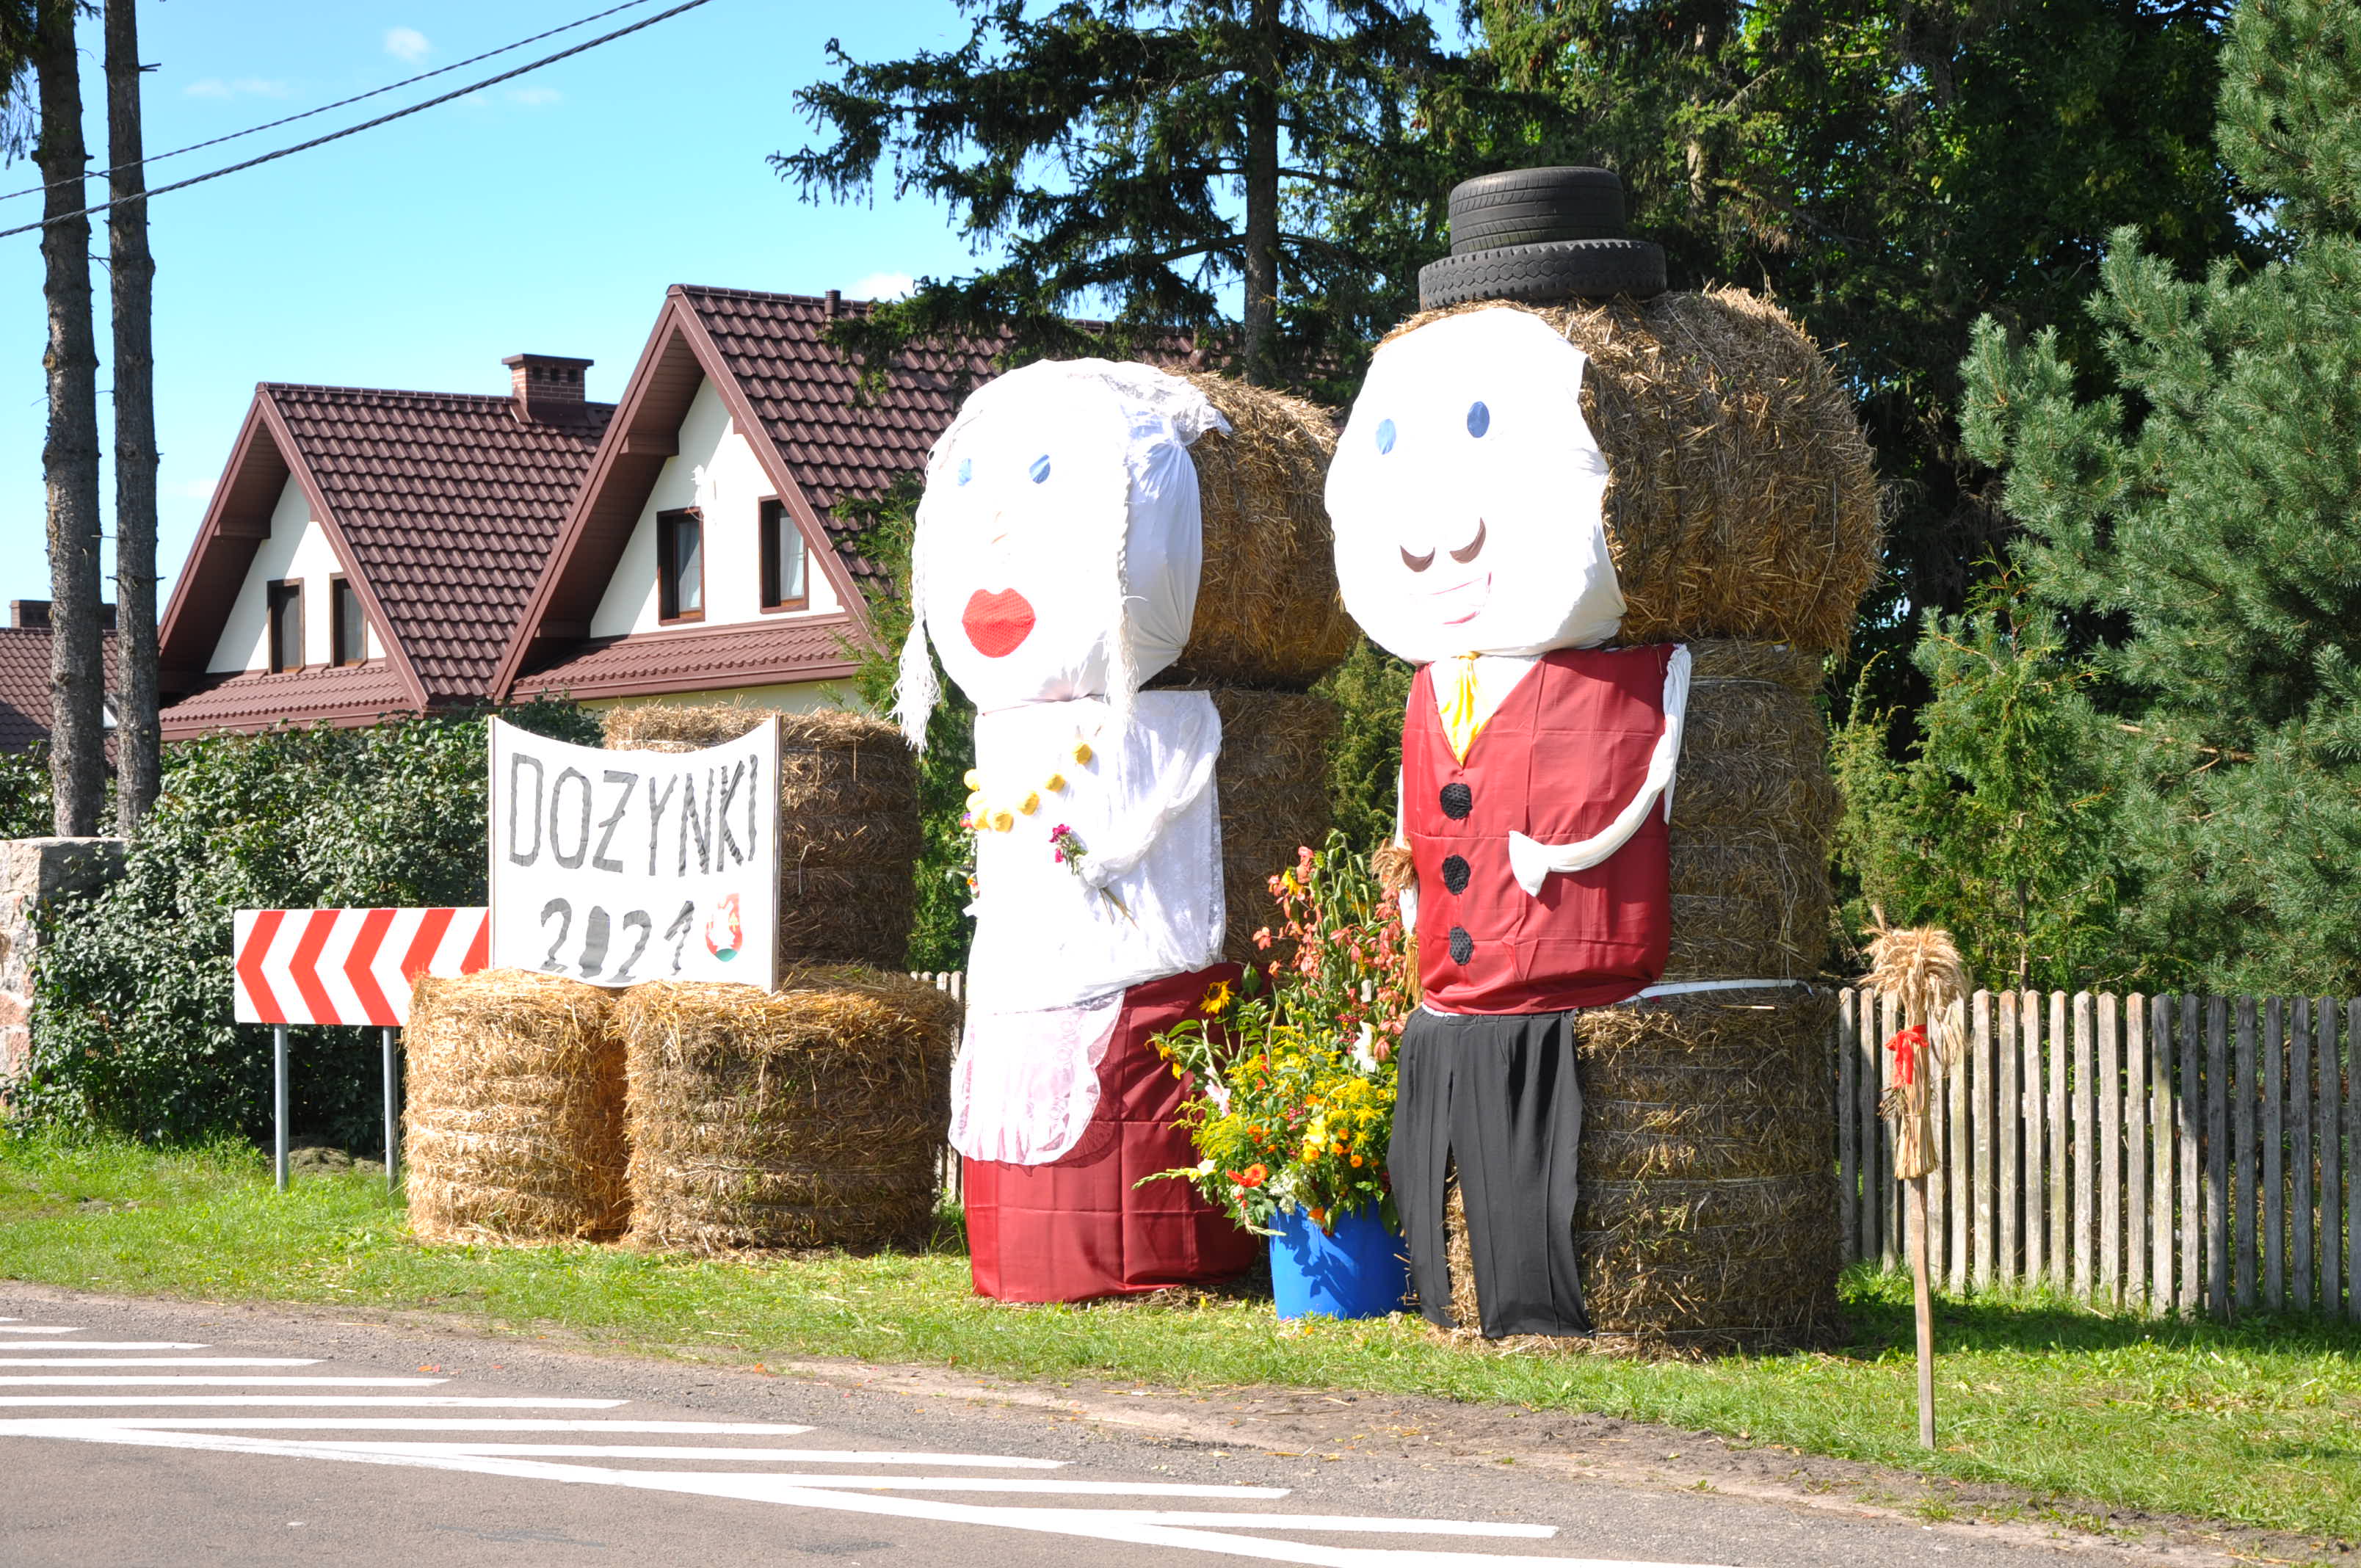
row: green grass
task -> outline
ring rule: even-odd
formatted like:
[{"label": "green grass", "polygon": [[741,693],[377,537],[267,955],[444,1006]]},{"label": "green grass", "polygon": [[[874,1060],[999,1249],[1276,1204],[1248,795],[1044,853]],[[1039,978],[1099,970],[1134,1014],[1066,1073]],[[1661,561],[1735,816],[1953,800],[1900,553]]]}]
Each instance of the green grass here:
[{"label": "green grass", "polygon": [[606,1348],[747,1364],[838,1354],[1048,1377],[1082,1375],[1196,1388],[1274,1384],[1446,1396],[1661,1421],[2026,1492],[2035,1515],[2070,1515],[2078,1499],[2352,1540],[2361,1525],[2361,1332],[2303,1320],[2190,1325],[2100,1315],[2036,1296],[1987,1296],[1938,1302],[1938,1398],[1945,1447],[1929,1455],[1916,1447],[1907,1282],[1861,1272],[1845,1284],[1855,1343],[1839,1353],[1672,1364],[1494,1354],[1441,1343],[1411,1320],[1280,1327],[1265,1299],[1016,1310],[973,1299],[956,1253],[733,1263],[666,1258],[589,1246],[514,1250],[419,1247],[377,1179],[359,1174],[303,1178],[282,1198],[254,1152],[234,1145],[173,1153],[0,1132],[0,1277],[106,1292],[448,1312],[502,1331],[566,1333]]}]

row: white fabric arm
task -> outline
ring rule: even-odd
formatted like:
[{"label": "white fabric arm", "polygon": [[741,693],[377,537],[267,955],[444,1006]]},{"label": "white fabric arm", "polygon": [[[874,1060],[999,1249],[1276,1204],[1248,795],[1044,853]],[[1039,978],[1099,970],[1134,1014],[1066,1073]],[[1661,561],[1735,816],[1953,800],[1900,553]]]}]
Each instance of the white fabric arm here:
[{"label": "white fabric arm", "polygon": [[1546,845],[1513,829],[1508,837],[1511,872],[1527,894],[1538,897],[1548,874],[1576,872],[1596,866],[1616,852],[1634,835],[1661,798],[1669,821],[1671,795],[1679,756],[1690,670],[1690,655],[1686,646],[1676,646],[1670,656],[1664,684],[1664,724],[1641,789],[1608,827],[1590,838],[1572,844]]},{"label": "white fabric arm", "polygon": [[[1398,904],[1405,931],[1415,931],[1417,925],[1419,889],[1414,872],[1398,894]],[[1404,771],[1397,767],[1397,811],[1396,828],[1392,841],[1397,848],[1409,849],[1404,811]]]},{"label": "white fabric arm", "polygon": [[1119,769],[1125,785],[1147,773],[1154,781],[1139,797],[1126,800],[1119,836],[1111,831],[1101,843],[1086,844],[1080,877],[1088,885],[1101,890],[1141,863],[1167,828],[1185,813],[1213,784],[1221,746],[1221,723],[1209,694],[1188,693],[1198,700],[1184,705],[1180,721],[1160,733],[1151,733],[1147,715],[1137,709],[1125,732]]}]

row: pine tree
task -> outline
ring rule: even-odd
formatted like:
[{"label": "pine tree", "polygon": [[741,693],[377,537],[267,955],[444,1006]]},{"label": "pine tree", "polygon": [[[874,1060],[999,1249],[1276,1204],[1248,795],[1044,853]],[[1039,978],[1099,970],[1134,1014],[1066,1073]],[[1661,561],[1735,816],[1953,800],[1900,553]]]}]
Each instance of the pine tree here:
[{"label": "pine tree", "polygon": [[2114,235],[2088,309],[2119,397],[2081,396],[2087,374],[2054,329],[2020,343],[1990,319],[1974,333],[1964,425],[1972,452],[2005,470],[2005,503],[2028,533],[2018,555],[2037,595],[2114,630],[2103,654],[2127,748],[2121,768],[2124,859],[2138,880],[2125,905],[2127,936],[2192,979],[2222,989],[2345,991],[2361,982],[2361,905],[2351,885],[2361,858],[2361,27],[2356,0],[2246,0],[2225,38],[2219,137],[2224,157],[2248,187],[2275,199],[2273,236],[2284,258],[2250,270],[2222,261],[2193,282],[2127,229]]},{"label": "pine tree", "polygon": [[[971,34],[959,49],[866,64],[829,45],[839,79],[803,89],[796,102],[832,141],[771,159],[807,196],[864,200],[889,161],[896,198],[918,193],[945,205],[979,253],[998,247],[1001,258],[965,279],[923,280],[914,297],[841,325],[837,340],[872,360],[916,338],[966,332],[1012,332],[1011,357],[1126,351],[1172,329],[1226,329],[1225,290],[1239,289],[1236,367],[1255,382],[1305,384],[1351,359],[1414,302],[1415,266],[1441,252],[1441,205],[1449,180],[1425,168],[1411,119],[1422,84],[1443,61],[1424,12],[1402,0],[1071,0],[1038,13],[1018,0],[959,0]],[[1068,318],[1110,311],[1112,331],[1092,332]]]}]

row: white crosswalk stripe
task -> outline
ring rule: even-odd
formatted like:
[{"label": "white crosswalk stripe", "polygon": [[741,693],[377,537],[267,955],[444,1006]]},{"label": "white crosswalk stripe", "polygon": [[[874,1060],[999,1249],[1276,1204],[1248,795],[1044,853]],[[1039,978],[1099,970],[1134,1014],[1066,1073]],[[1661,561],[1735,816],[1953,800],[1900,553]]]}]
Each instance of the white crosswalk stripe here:
[{"label": "white crosswalk stripe", "polygon": [[7,1320],[7,1326],[0,1326],[0,1333],[21,1334],[56,1334],[81,1332],[80,1327],[69,1326],[16,1325],[16,1320]]},{"label": "white crosswalk stripe", "polygon": [[137,1350],[203,1350],[210,1347],[203,1343],[188,1342],[137,1341],[111,1342],[65,1341],[29,1341],[26,1342],[8,1342],[7,1348],[14,1350],[106,1350],[117,1351]]},{"label": "white crosswalk stripe", "polygon": [[[290,1393],[289,1388],[423,1387],[448,1382],[445,1376],[213,1376],[214,1367],[319,1365],[319,1357],[0,1357],[0,1366],[193,1366],[195,1373],[0,1375],[0,1390],[42,1385],[75,1391],[43,1395],[0,1392],[0,1410],[56,1409],[60,1414],[0,1414],[0,1437],[403,1467],[762,1503],[839,1514],[857,1514],[1327,1568],[1678,1568],[1686,1566],[1574,1557],[1334,1544],[1298,1537],[1356,1535],[1544,1542],[1558,1533],[1550,1524],[1258,1510],[1235,1505],[1276,1502],[1293,1495],[1289,1487],[1009,1474],[1067,1470],[1065,1461],[1030,1456],[793,1446],[815,1428],[793,1423],[461,1413],[472,1410],[617,1410],[630,1400],[523,1395]],[[0,1342],[0,1350],[206,1350],[177,1342]],[[633,1464],[763,1464],[763,1471],[630,1467]],[[301,1415],[230,1414],[252,1407],[309,1407]],[[1197,1510],[1157,1506],[1185,1500],[1216,1503]],[[127,1386],[159,1392],[82,1393]],[[399,1407],[435,1413],[365,1413]],[[532,1434],[571,1441],[516,1442]],[[193,1388],[272,1392],[179,1392]]]}]

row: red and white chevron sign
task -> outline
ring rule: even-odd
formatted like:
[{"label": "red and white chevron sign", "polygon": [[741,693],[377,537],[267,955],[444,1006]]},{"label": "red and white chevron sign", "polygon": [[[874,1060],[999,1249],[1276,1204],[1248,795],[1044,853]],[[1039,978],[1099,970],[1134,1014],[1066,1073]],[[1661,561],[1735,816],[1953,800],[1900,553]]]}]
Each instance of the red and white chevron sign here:
[{"label": "red and white chevron sign", "polygon": [[235,1020],[241,1023],[402,1025],[406,1023],[412,983],[420,973],[452,977],[489,967],[489,909],[480,907],[236,911],[234,916]]}]

